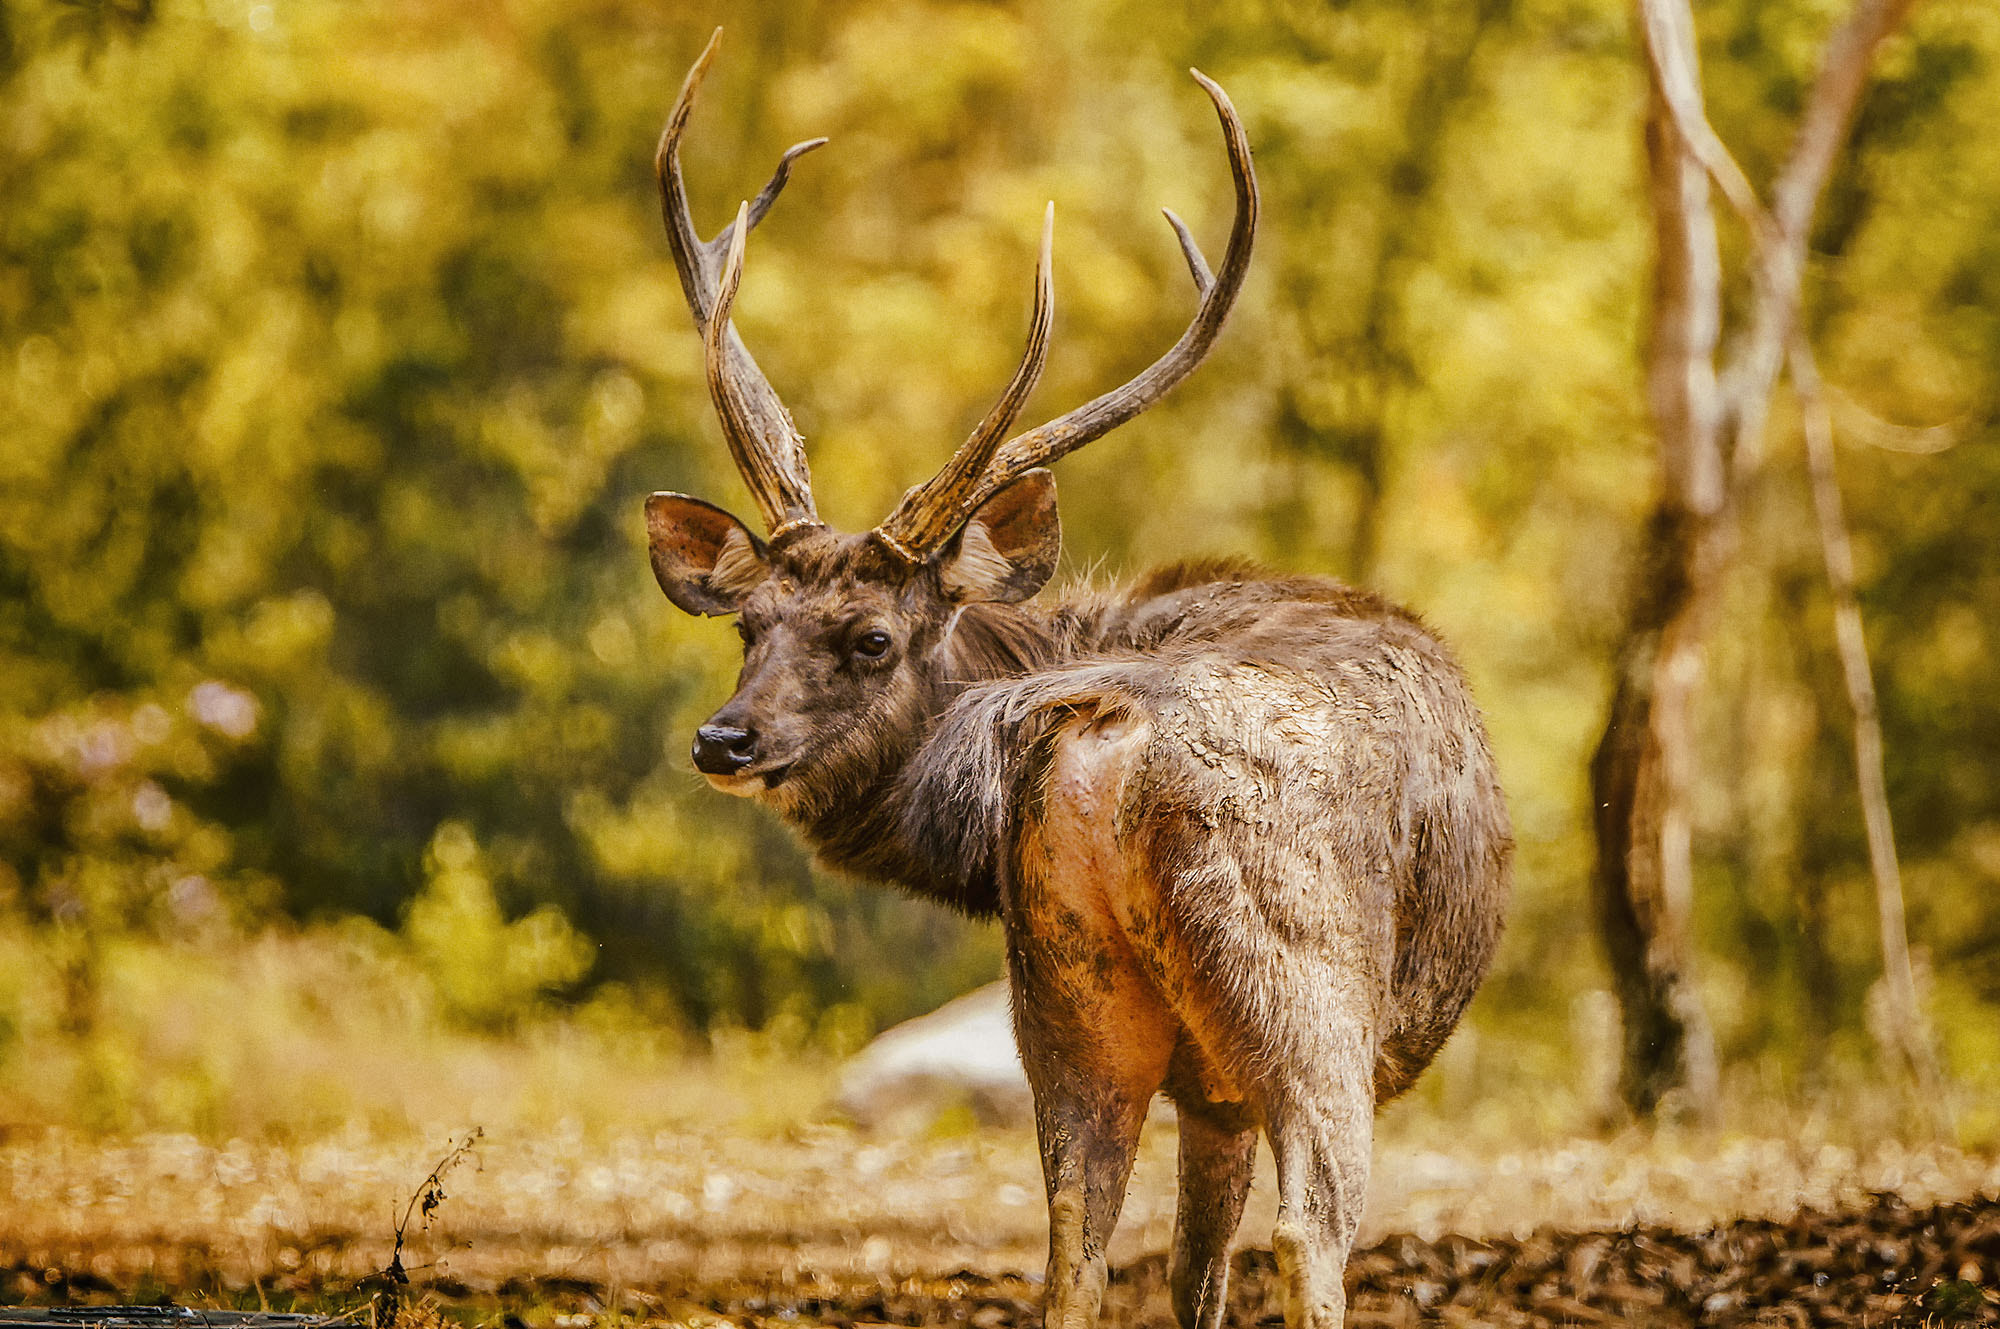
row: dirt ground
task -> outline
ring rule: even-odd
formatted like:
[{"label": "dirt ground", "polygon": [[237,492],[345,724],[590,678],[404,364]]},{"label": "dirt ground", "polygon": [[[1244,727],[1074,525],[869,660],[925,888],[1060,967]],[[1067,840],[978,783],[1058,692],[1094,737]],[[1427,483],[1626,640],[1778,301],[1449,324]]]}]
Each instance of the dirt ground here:
[{"label": "dirt ground", "polygon": [[[805,1126],[767,1138],[684,1130],[600,1137],[561,1128],[530,1138],[488,1138],[450,1175],[429,1231],[411,1230],[412,1289],[463,1320],[580,1329],[612,1319],[753,1325],[969,1324],[977,1329],[1036,1323],[1045,1221],[1032,1139],[1021,1131],[878,1138],[838,1126]],[[1862,1151],[1785,1139],[1629,1137],[1475,1159],[1392,1145],[1379,1150],[1362,1243],[1350,1269],[1354,1324],[1910,1324],[2000,1321],[2000,1162],[1951,1150],[1885,1145]],[[0,1139],[0,1301],[38,1303],[174,1298],[184,1303],[365,1308],[390,1257],[395,1221],[445,1141],[351,1136],[303,1143],[217,1144],[163,1134],[107,1143],[55,1131]],[[1167,1120],[1150,1127],[1116,1242],[1108,1324],[1169,1325],[1163,1262],[1173,1204],[1173,1127]],[[1272,1324],[1278,1311],[1266,1247],[1275,1205],[1266,1161],[1242,1235],[1231,1323]]]}]

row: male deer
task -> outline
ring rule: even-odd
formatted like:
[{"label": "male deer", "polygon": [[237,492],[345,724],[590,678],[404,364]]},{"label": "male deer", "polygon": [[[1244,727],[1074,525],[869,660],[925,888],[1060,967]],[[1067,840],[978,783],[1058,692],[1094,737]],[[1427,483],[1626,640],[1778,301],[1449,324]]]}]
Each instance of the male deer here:
[{"label": "male deer", "polygon": [[801,437],[729,321],[748,236],[815,139],[788,150],[767,186],[713,240],[700,241],[689,212],[677,150],[716,39],[687,74],[655,158],[668,239],[706,352],[707,379],[726,437],[769,535],[699,499],[661,492],[646,501],[652,567],[671,602],[694,615],[736,615],[745,657],[736,693],[697,731],[692,760],[718,790],[759,799],[798,829],[828,865],[1003,922],[1019,1048],[1034,1094],[1050,1218],[1046,1320],[1064,1329],[1094,1325],[1104,1287],[1106,1251],[1150,1098],[1163,1090],[1179,1108],[1179,1192],[1170,1291],[1182,1326],[1216,1329],[1260,1127],[1274,1149],[1281,1196],[1275,1246],[1292,1329],[1343,1323],[1343,1269],[1365,1196],[1374,1108],[1402,1091],[1437,1052],[1489,966],[1508,892],[1510,832],[1481,720],[1459,668],[1417,618],[1362,589],[1218,560],[1166,566],[1127,588],[1028,605],[1054,571],[1060,541],[1053,480],[1043,466],[1139,414],[1192,371],[1216,338],[1249,264],[1259,198],[1244,130],[1222,89],[1195,73],[1219,113],[1235,187],[1236,213],[1221,268],[1212,274],[1185,225],[1168,212],[1199,294],[1199,310],[1174,348],[1128,383],[1045,425],[1007,437],[1044,364],[1051,318],[1051,212],[1044,223],[1027,352],[999,401],[937,477],[910,490],[874,531],[840,535],[816,516]]}]

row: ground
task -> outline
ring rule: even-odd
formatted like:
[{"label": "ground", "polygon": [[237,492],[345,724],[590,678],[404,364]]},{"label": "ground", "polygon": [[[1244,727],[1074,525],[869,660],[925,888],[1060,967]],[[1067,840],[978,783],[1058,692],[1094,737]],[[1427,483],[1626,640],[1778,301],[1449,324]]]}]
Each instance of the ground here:
[{"label": "ground", "polygon": [[[1026,1132],[958,1126],[913,1137],[878,1137],[838,1124],[792,1124],[765,1135],[677,1126],[640,1136],[557,1123],[532,1133],[487,1132],[466,1161],[447,1173],[430,1229],[411,1223],[405,1312],[487,1324],[512,1317],[538,1329],[587,1329],[610,1320],[765,1325],[967,1324],[979,1329],[1035,1323],[1045,1225],[1033,1145]],[[1350,1267],[1354,1324],[1910,1324],[2000,1321],[2000,1162],[1951,1149],[1885,1143],[1858,1150],[1803,1139],[1623,1134],[1530,1151],[1461,1153],[1391,1141],[1380,1148],[1362,1249]],[[448,1143],[443,1133],[354,1130],[331,1138],[243,1143],[154,1134],[107,1140],[58,1130],[20,1129],[0,1140],[0,1301],[45,1304],[135,1299],[376,1313],[396,1221]],[[1152,1123],[1112,1257],[1107,1324],[1167,1326],[1162,1257],[1171,1224],[1173,1129],[1170,1117]],[[1267,1244],[1273,1200],[1266,1170],[1244,1227],[1231,1324],[1276,1323]]]}]

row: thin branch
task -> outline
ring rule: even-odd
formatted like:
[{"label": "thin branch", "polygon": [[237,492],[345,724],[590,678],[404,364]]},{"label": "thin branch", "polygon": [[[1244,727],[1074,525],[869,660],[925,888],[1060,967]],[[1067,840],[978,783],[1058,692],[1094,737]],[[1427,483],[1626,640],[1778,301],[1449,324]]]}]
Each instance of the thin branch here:
[{"label": "thin branch", "polygon": [[1723,372],[1725,406],[1733,418],[1732,457],[1740,480],[1762,465],[1768,405],[1797,321],[1811,220],[1847,138],[1879,46],[1904,20],[1916,0],[1857,0],[1847,20],[1829,37],[1793,146],[1773,185],[1768,225],[1750,224],[1753,239],[1760,247],[1758,296],[1753,303],[1748,330],[1735,347]]},{"label": "thin branch", "polygon": [[1905,902],[1886,787],[1882,729],[1856,589],[1851,539],[1844,517],[1837,474],[1833,423],[1811,348],[1802,334],[1794,334],[1789,345],[1790,374],[1798,400],[1822,550],[1833,603],[1836,642],[1853,717],[1856,770],[1877,903],[1887,1002],[1893,1040],[1923,1098],[1941,1127],[1949,1127],[1934,1044],[1916,989],[1907,933]]},{"label": "thin branch", "polygon": [[475,1127],[461,1140],[451,1142],[451,1147],[420,1183],[394,1226],[394,1243],[390,1263],[376,1276],[382,1281],[383,1289],[377,1300],[376,1324],[384,1329],[395,1329],[402,1317],[404,1289],[410,1285],[409,1268],[402,1259],[413,1218],[422,1230],[427,1230],[437,1209],[446,1198],[443,1182],[448,1173],[475,1153],[476,1146],[483,1138],[483,1127]]},{"label": "thin branch", "polygon": [[1777,241],[1776,224],[1761,204],[1747,176],[1706,117],[1705,100],[1693,54],[1692,21],[1685,8],[1669,11],[1661,0],[1641,0],[1640,9],[1645,31],[1645,45],[1654,79],[1685,147],[1710,176],[1732,206],[1750,228],[1761,256]]},{"label": "thin branch", "polygon": [[1916,455],[1935,455],[1955,447],[1992,417],[1990,410],[1984,413],[1978,408],[1968,409],[1952,419],[1929,425],[1908,425],[1885,418],[1860,402],[1836,384],[1824,384],[1828,400],[1849,439],[1881,450]]},{"label": "thin branch", "polygon": [[1790,157],[1781,169],[1772,190],[1774,220],[1785,235],[1803,242],[1817,203],[1846,140],[1861,94],[1865,90],[1878,46],[1901,25],[1915,5],[1915,0],[1858,0],[1847,22],[1830,36]]}]

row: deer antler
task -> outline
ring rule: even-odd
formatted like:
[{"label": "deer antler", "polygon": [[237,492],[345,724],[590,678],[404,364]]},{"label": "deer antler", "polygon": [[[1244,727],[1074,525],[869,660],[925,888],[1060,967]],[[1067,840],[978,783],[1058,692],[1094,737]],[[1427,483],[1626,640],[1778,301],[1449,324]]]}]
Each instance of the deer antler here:
[{"label": "deer antler", "polygon": [[1028,338],[1021,362],[1001,397],[945,467],[931,481],[907,490],[894,511],[875,529],[875,537],[912,565],[950,536],[965,519],[958,514],[963,497],[977,485],[1039,379],[1046,361],[1053,314],[1052,257],[1054,202],[1046,207],[1035,281],[1034,305]]},{"label": "deer antler", "polygon": [[1222,88],[1197,70],[1190,71],[1214,104],[1222,126],[1235,189],[1235,216],[1220,270],[1213,275],[1186,225],[1170,210],[1162,209],[1178,240],[1201,300],[1194,318],[1175,345],[1135,378],[1052,421],[999,443],[1043,367],[1052,302],[1049,273],[1053,204],[1046,218],[1027,354],[1000,402],[936,478],[907,492],[889,517],[874,532],[879,541],[909,562],[920,562],[959,529],[984,502],[1021,475],[1093,441],[1147,409],[1192,372],[1213,345],[1247,274],[1258,213],[1258,191],[1245,130]]},{"label": "deer antler", "polygon": [[722,31],[719,26],[686,76],[660,138],[655,164],[665,230],[690,310],[705,343],[708,382],[731,453],[762,514],[767,529],[774,537],[793,527],[818,524],[803,441],[785,407],[729,321],[729,307],[740,272],[743,238],[763,219],[783,189],[797,158],[827,143],[821,137],[789,147],[759,194],[741,207],[733,224],[707,242],[700,239],[692,219],[677,151],[701,83],[718,49]]}]

